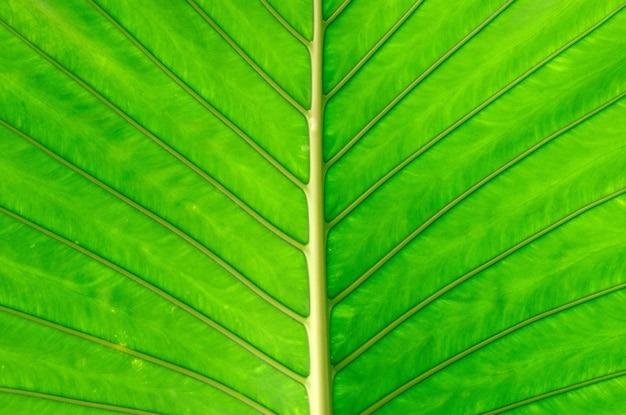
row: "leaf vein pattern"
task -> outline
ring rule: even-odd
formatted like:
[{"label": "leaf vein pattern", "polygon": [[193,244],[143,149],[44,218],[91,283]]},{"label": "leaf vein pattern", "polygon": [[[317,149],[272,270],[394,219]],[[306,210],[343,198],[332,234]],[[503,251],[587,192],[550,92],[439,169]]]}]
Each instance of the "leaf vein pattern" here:
[{"label": "leaf vein pattern", "polygon": [[[62,324],[57,323],[26,313],[4,306],[0,305],[0,311],[61,332],[111,349],[151,363],[180,374],[184,376],[192,378],[216,389],[246,404],[251,407],[264,413],[271,413],[268,409],[262,406],[257,402],[224,384],[194,371],[181,366],[122,345],[114,343],[69,327]],[[139,413],[152,413],[140,411]],[[127,413],[136,413],[138,412],[124,412]]]},{"label": "leaf vein pattern", "polygon": [[[586,296],[531,317],[511,326],[449,358],[414,378],[391,392],[365,410],[362,414],[368,414],[376,410],[416,385],[471,354],[521,329],[541,320],[565,311],[572,308],[626,288],[626,283],[623,283]],[[540,397],[546,397],[547,393],[522,401],[514,406],[509,406],[502,408],[500,412],[520,406],[521,402],[527,402],[525,404],[536,401]],[[626,373],[626,371],[618,372],[619,373]],[[555,394],[553,390],[550,394]],[[498,412],[488,412],[491,413],[500,413]]]},{"label": "leaf vein pattern", "polygon": [[91,5],[108,20],[160,69],[177,84],[182,88],[202,106],[229,128],[264,159],[292,183],[302,190],[304,184],[297,178],[283,165],[271,155],[235,124],[210,103],[196,91],[185,81],[177,75],[168,67],[164,64],[137,39],[129,32],[103,8],[93,0],[87,0]]},{"label": "leaf vein pattern", "polygon": [[344,0],[331,14],[328,18],[324,23],[326,28],[332,24],[343,12],[346,8],[351,2],[353,0]]},{"label": "leaf vein pattern", "polygon": [[303,245],[285,233],[254,210],[224,186],[187,158],[162,140],[142,125],[81,79],[75,75],[49,55],[21,35],[3,21],[0,20],[1,24],[32,49],[77,83],[110,109],[127,122],[177,160],[215,188],[266,229],[290,245],[297,249],[302,251]]},{"label": "leaf vein pattern", "polygon": [[64,237],[41,225],[37,224],[22,216],[12,211],[0,206],[0,212],[14,219],[79,252],[93,260],[107,267],[174,305],[213,329],[262,361],[286,376],[302,384],[304,381],[303,377],[253,345],[181,300],[177,298],[119,265],[76,243],[71,241]]},{"label": "leaf vein pattern", "polygon": [[301,43],[308,48],[311,42],[307,39],[294,28],[267,0],[259,0],[266,9],[285,29]]},{"label": "leaf vein pattern", "polygon": [[516,408],[527,405],[561,394],[592,385],[626,375],[626,370],[620,371],[594,378],[565,387],[526,399],[485,413],[482,415],[496,415]]},{"label": "leaf vein pattern", "polygon": [[347,216],[365,200],[394,176],[405,167],[424,153],[433,146],[453,132],[473,117],[534,73],[588,35],[605,23],[619,12],[625,6],[624,4],[575,38],[570,41],[536,64],[514,80],[466,114],[410,155],[404,160],[370,186],[369,188],[329,222],[330,229],[332,228]]},{"label": "leaf vein pattern", "polygon": [[4,387],[0,387],[0,393],[10,394],[29,397],[32,398],[49,400],[77,406],[110,411],[127,414],[136,415],[161,415],[157,413],[107,404],[70,398],[57,395],[49,394],[27,390]]},{"label": "leaf vein pattern", "polygon": [[597,206],[617,197],[626,192],[626,188],[621,189],[588,204],[582,207],[548,226],[516,244],[470,271],[452,281],[432,294],[404,313],[389,324],[347,356],[335,366],[336,371],[340,371],[351,363],[404,322],[435,301],[444,295],[471,278],[516,252],[564,224],[572,220]]},{"label": "leaf vein pattern", "polygon": [[407,86],[391,101],[351,139],[333,156],[328,160],[328,167],[331,167],[340,159],[366,134],[421,82],[449,58],[457,51],[490,23],[494,20],[516,0],[508,0],[474,29],[464,37]]},{"label": "leaf vein pattern", "polygon": [[277,310],[296,321],[302,324],[304,322],[304,318],[268,294],[255,284],[248,278],[240,273],[230,264],[184,231],[134,200],[101,181],[75,165],[66,160],[36,140],[15,127],[0,119],[0,124],[25,140],[49,156],[92,183],[151,219],[180,238],[203,254],[214,262],[263,300]]},{"label": "leaf vein pattern", "polygon": [[331,300],[331,304],[336,304],[340,302],[352,293],[372,275],[382,267],[420,234],[438,220],[449,211],[471,195],[486,185],[492,180],[542,147],[568,131],[576,127],[617,102],[626,96],[626,91],[622,93],[600,106],[585,114],[574,121],[543,139],[528,149],[518,155],[476,183],[443,207],[441,208],[425,222],[412,232],[393,248],[357,279]]},{"label": "leaf vein pattern", "polygon": [[222,39],[228,43],[231,47],[254,71],[284,99],[295,109],[301,114],[306,117],[308,111],[286,91],[270,76],[232,39],[194,0],[187,0],[188,3],[209,26],[219,34]]},{"label": "leaf vein pattern", "polygon": [[339,82],[327,93],[327,100],[330,101],[370,59],[388,40],[392,36],[398,31],[401,27],[423,2],[425,0],[417,0],[404,14],[375,44]]}]

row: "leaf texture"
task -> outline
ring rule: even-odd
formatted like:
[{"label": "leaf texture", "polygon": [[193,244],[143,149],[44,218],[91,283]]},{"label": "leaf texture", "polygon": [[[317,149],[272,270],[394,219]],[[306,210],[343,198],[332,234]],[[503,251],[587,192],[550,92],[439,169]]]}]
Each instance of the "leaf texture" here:
[{"label": "leaf texture", "polygon": [[0,414],[97,414],[479,414],[621,413],[625,399],[626,351],[626,4],[621,0],[491,0],[479,1],[409,0],[142,0],[128,3],[109,0],[5,0],[0,9]]}]

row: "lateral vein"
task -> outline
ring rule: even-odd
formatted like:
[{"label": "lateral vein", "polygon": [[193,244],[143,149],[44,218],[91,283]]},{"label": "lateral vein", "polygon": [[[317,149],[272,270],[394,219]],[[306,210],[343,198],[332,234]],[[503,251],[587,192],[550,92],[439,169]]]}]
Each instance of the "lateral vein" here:
[{"label": "lateral vein", "polygon": [[329,226],[333,227],[347,216],[367,198],[405,167],[424,153],[440,141],[449,135],[473,117],[509,91],[514,87],[529,77],[541,68],[605,23],[625,6],[623,5],[611,13],[582,33],[562,46],[522,74],[455,122],[410,155],[404,160],[370,186],[367,190],[330,221]]},{"label": "lateral vein", "polygon": [[229,330],[186,303],[117,264],[74,242],[41,225],[37,224],[22,216],[10,210],[0,206],[0,212],[29,227],[75,250],[97,262],[120,274],[158,296],[169,302],[218,332],[231,341],[262,361],[286,376],[304,385],[304,378],[295,372],[244,339]]},{"label": "lateral vein", "polygon": [[173,72],[169,67],[164,64],[137,39],[129,32],[103,8],[93,0],[86,0],[125,36],[132,43],[172,80],[182,88],[200,104],[238,136],[249,146],[286,178],[300,189],[303,189],[304,183],[291,173],[287,168],[264,149],[240,128],[223,114],[196,91],[185,81]]},{"label": "lateral vein", "polygon": [[621,189],[588,204],[582,207],[514,245],[505,251],[499,254],[470,271],[452,281],[429,296],[402,314],[372,337],[339,362],[335,367],[337,371],[340,371],[364,353],[383,338],[407,320],[436,300],[471,278],[516,252],[555,229],[579,216],[595,207],[600,205],[625,193],[626,188]]},{"label": "lateral vein", "polygon": [[465,36],[421,74],[404,89],[394,98],[371,120],[332,157],[328,160],[328,167],[331,167],[340,159],[366,134],[421,82],[458,50],[498,16],[516,0],[508,0],[478,26]]},{"label": "lateral vein", "polygon": [[614,104],[626,96],[626,92],[623,92],[607,102],[587,113],[553,133],[518,155],[476,183],[439,210],[434,214],[425,222],[412,232],[386,254],[351,284],[338,294],[331,300],[331,304],[335,305],[347,297],[412,241],[420,234],[453,208],[495,178],[548,143]]},{"label": "lateral vein", "polygon": [[188,3],[220,36],[267,84],[295,109],[302,115],[306,117],[308,111],[298,102],[269,75],[231,38],[194,0],[187,0]]},{"label": "lateral vein", "polygon": [[177,236],[206,256],[218,265],[252,292],[271,306],[297,322],[303,324],[304,318],[267,293],[248,278],[242,274],[226,261],[203,244],[178,227],[163,218],[144,206],[108,185],[74,164],[65,159],[22,131],[13,126],[5,121],[0,119],[0,124],[11,131],[55,160],[87,180],[149,218]]},{"label": "lateral vein", "polygon": [[3,21],[0,19],[1,24],[32,49],[71,79],[85,89],[97,99],[153,142],[193,172],[215,188],[237,206],[267,230],[282,240],[298,250],[303,250],[303,245],[270,222],[234,194],[219,182],[209,175],[198,166],[162,140],[93,88],[54,59],[49,55],[24,37]]},{"label": "lateral vein", "polygon": [[293,27],[267,0],[259,0],[262,4],[283,27],[293,36],[301,43],[308,48],[310,45],[311,41],[308,40]]},{"label": "lateral vein", "polygon": [[350,80],[388,40],[392,35],[396,33],[399,29],[413,13],[423,2],[425,0],[417,0],[404,14],[378,41],[375,45],[370,48],[366,53],[348,73],[327,93],[327,100],[330,101]]},{"label": "lateral vein", "polygon": [[[187,368],[136,350],[123,345],[114,343],[96,336],[91,335],[64,325],[47,320],[12,308],[0,305],[0,311],[64,333],[111,349],[151,363],[185,376],[189,377],[208,385],[255,409],[264,414],[272,414],[269,410],[250,398],[235,390],[221,382],[215,380]],[[134,414],[154,414],[150,412],[134,410],[128,408],[110,406],[114,408],[126,409],[126,411],[114,410],[125,413]],[[92,405],[85,405],[93,408],[104,409],[110,405],[92,403]],[[57,399],[60,401],[70,403],[71,399],[65,400]]]},{"label": "lateral vein", "polygon": [[337,7],[326,20],[324,23],[326,28],[332,24],[342,13],[351,2],[353,0],[345,0]]},{"label": "lateral vein", "polygon": [[4,393],[29,397],[32,398],[42,399],[59,402],[67,404],[95,409],[104,410],[133,415],[162,415],[157,413],[114,405],[65,397],[57,395],[21,389],[5,387],[0,386],[0,393]]},{"label": "lateral vein", "polygon": [[482,415],[495,415],[523,406],[561,394],[562,394],[581,388],[626,375],[626,370],[624,370],[591,379],[571,385],[532,397],[485,413]]},{"label": "lateral vein", "polygon": [[[412,379],[389,393],[366,409],[362,414],[370,414],[392,400],[416,385],[471,354],[521,329],[541,320],[577,306],[626,288],[626,283],[617,285],[581,298],[536,315],[520,322],[472,346],[440,363]],[[497,414],[535,401],[550,396],[554,395],[556,391],[553,391],[546,394],[539,395],[493,411],[488,412],[488,414]],[[626,371],[616,372],[626,374]],[[604,375],[603,380],[608,379]]]}]

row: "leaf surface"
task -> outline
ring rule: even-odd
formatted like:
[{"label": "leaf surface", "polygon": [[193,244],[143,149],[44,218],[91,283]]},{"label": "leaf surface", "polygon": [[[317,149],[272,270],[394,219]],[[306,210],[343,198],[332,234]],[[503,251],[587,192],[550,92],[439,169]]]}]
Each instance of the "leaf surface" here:
[{"label": "leaf surface", "polygon": [[626,7],[622,0],[588,1],[298,0],[218,1],[7,0],[0,5],[0,361],[0,413],[254,414],[338,414],[617,413],[624,401],[626,288]]}]

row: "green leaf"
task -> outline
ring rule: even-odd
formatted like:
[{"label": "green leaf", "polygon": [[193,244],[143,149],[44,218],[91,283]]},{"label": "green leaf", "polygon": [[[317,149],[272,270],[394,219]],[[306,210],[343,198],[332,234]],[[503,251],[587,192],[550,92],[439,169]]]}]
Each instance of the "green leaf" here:
[{"label": "green leaf", "polygon": [[0,10],[0,414],[336,414],[621,413],[626,396],[626,6],[623,0],[258,0],[138,0],[4,0]]}]

